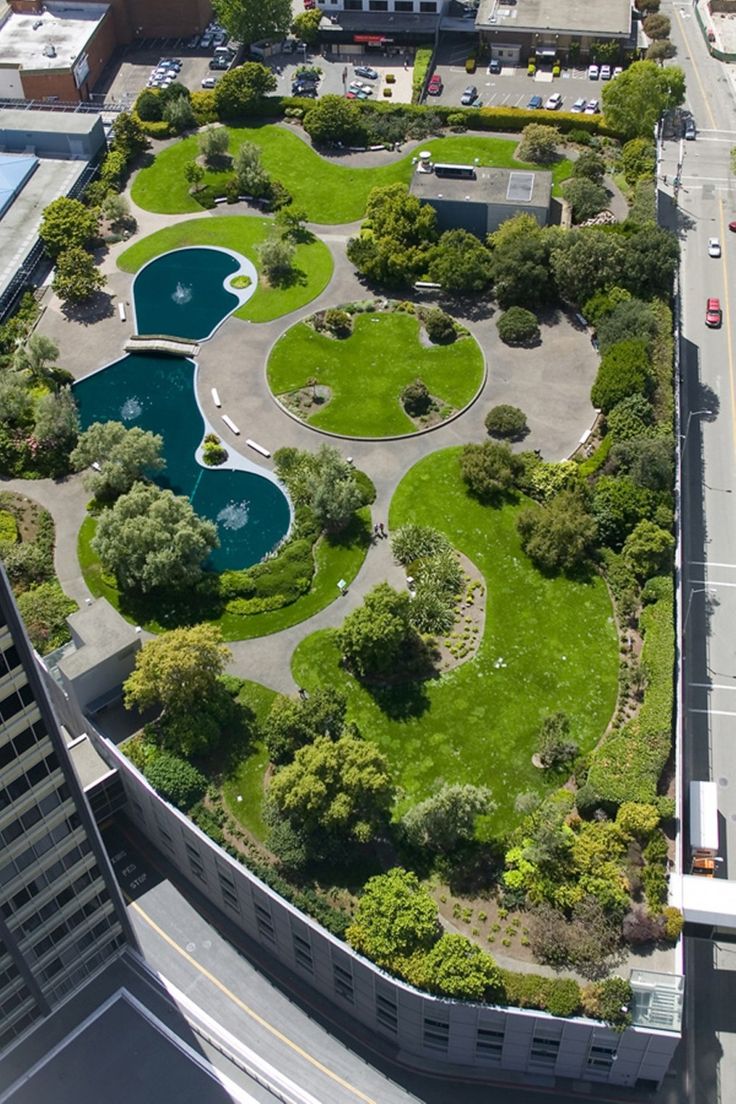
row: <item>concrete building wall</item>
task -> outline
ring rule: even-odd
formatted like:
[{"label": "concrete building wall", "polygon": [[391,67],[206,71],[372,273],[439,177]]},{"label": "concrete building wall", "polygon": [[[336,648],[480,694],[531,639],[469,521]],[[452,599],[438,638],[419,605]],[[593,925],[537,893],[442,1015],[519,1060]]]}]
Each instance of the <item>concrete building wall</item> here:
[{"label": "concrete building wall", "polygon": [[[100,117],[96,116],[92,119],[87,115],[80,117],[75,114],[64,118],[80,119],[81,125],[76,131],[67,127],[51,130],[53,115],[49,112],[8,112],[0,113],[1,146],[4,152],[33,152],[36,156],[77,160],[92,160],[105,144],[104,126]],[[12,120],[22,118],[23,128]]]},{"label": "concrete building wall", "polygon": [[2,66],[0,69],[0,98],[13,99],[20,99],[24,98],[24,94],[20,71],[17,67]]},{"label": "concrete building wall", "polygon": [[397,1050],[403,1063],[426,1072],[449,1070],[491,1080],[512,1071],[549,1079],[565,1077],[633,1087],[639,1081],[659,1083],[668,1069],[679,1035],[632,1028],[620,1035],[599,1023],[584,1019],[559,1020],[547,1014],[519,1009],[507,1009],[436,998],[418,991],[381,971],[279,896],[203,834],[192,822],[160,798],[123,754],[87,724],[91,741],[108,765],[117,768],[126,793],[130,814],[137,827],[200,892],[255,942],[275,956],[299,978],[348,1016],[369,1028]]},{"label": "concrete building wall", "polygon": [[114,691],[119,689],[132,672],[135,665],[136,654],[141,645],[130,645],[117,655],[108,657],[94,667],[72,678],[66,675],[63,668],[63,660],[58,666],[65,692],[77,701],[81,710],[85,711],[94,702],[107,697]]}]

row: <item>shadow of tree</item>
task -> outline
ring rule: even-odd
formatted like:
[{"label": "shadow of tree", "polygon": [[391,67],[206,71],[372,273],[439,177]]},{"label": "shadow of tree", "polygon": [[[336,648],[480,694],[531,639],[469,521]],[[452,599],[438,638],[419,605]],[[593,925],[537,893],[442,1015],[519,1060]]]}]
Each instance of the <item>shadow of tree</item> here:
[{"label": "shadow of tree", "polygon": [[106,318],[112,317],[114,313],[113,297],[109,292],[97,291],[88,299],[80,303],[65,303],[61,308],[62,314],[70,321],[74,321],[86,326],[91,325]]}]

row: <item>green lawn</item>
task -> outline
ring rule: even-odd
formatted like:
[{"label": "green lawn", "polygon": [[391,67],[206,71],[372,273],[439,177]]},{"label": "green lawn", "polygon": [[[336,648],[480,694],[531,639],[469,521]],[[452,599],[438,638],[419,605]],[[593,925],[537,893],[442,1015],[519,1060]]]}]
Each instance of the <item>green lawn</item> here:
[{"label": "green lawn", "polygon": [[376,740],[387,755],[401,790],[400,810],[427,796],[442,781],[488,784],[498,805],[495,820],[499,831],[506,831],[514,821],[515,795],[527,790],[542,792],[560,783],[546,778],[530,764],[539,722],[549,712],[563,708],[571,718],[572,733],[584,752],[591,749],[605,729],[615,705],[617,691],[618,647],[611,605],[603,579],[594,575],[588,583],[540,575],[521,550],[515,524],[520,505],[511,503],[497,509],[481,505],[466,493],[459,471],[459,448],[433,453],[410,470],[395,492],[389,518],[392,529],[405,522],[427,523],[440,528],[481,569],[488,588],[487,616],[484,636],[478,657],[438,680],[408,687],[369,692],[341,667],[332,631],[315,632],[296,649],[292,664],[295,679],[310,690],[322,685],[339,685],[349,695],[349,716],[368,738]]},{"label": "green lawn", "polygon": [[[401,181],[408,184],[412,171],[412,155],[376,168],[349,168],[321,157],[313,148],[285,127],[265,124],[259,126],[231,129],[231,154],[245,141],[255,142],[261,147],[264,166],[272,176],[286,186],[296,204],[306,209],[311,222],[326,224],[344,223],[360,219],[364,213],[369,192],[373,187]],[[153,163],[140,171],[133,182],[132,197],[135,203],[145,210],[168,214],[195,212],[202,210],[189,193],[189,186],[184,175],[184,166],[198,155],[197,138],[192,136],[175,143],[160,152]],[[430,140],[422,145],[439,159],[466,163],[478,158],[481,164],[507,168],[536,167],[514,161],[513,156],[518,140],[473,136],[455,136]],[[553,167],[555,189],[571,173],[571,163],[564,159]],[[208,171],[204,182],[215,185],[224,175]]]},{"label": "green lawn", "polygon": [[179,624],[190,624],[201,619],[219,624],[225,641],[255,638],[271,634],[299,623],[321,610],[338,598],[337,582],[343,578],[350,585],[360,569],[370,543],[371,529],[370,508],[364,507],[357,514],[355,520],[344,533],[331,538],[321,538],[315,549],[316,570],[311,589],[294,602],[277,610],[244,616],[223,613],[220,617],[212,618],[205,609],[193,609],[185,594],[180,607],[174,608],[167,602],[168,619],[164,620],[152,604],[144,599],[136,603],[128,601],[120,593],[113,579],[104,573],[100,561],[91,546],[97,524],[93,516],[85,519],[78,537],[78,558],[84,579],[93,595],[105,597],[128,620],[153,632],[160,632]]},{"label": "green lawn", "polygon": [[[253,744],[247,757],[241,760],[223,781],[221,788],[228,809],[237,820],[258,839],[265,838],[266,830],[261,813],[265,772],[268,764],[268,754],[264,743],[259,740]],[[254,712],[259,728],[263,724],[277,692],[257,683],[248,681],[238,695],[238,701],[247,706]],[[238,801],[238,795],[243,799]]]},{"label": "green lawn", "polygon": [[[259,267],[256,247],[267,235],[270,223],[264,218],[245,216],[223,216],[186,220],[152,234],[135,243],[118,258],[118,266],[126,272],[135,273],[147,262],[168,250],[195,245],[209,245],[226,247],[242,254]],[[307,304],[324,290],[332,276],[333,268],[332,256],[324,243],[315,238],[309,242],[298,244],[295,257],[295,280],[287,287],[269,287],[259,280],[256,292],[248,302],[234,313],[237,317],[255,322],[270,321]]]},{"label": "green lawn", "polygon": [[450,345],[427,347],[419,342],[419,323],[416,317],[402,312],[356,314],[352,336],[344,339],[336,339],[317,332],[306,323],[298,323],[285,333],[274,346],[268,361],[268,380],[272,391],[279,395],[302,388],[313,378],[332,389],[331,399],[307,419],[310,425],[355,437],[374,437],[413,432],[417,428],[401,406],[400,395],[405,385],[419,376],[427,386],[430,394],[456,409],[466,406],[481,386],[484,370],[483,354],[473,337],[460,338]]}]

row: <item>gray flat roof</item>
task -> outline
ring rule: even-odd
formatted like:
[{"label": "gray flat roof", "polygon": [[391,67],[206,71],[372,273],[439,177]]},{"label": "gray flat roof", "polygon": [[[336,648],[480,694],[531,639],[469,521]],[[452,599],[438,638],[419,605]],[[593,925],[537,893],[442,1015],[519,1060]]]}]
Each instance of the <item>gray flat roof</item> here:
[{"label": "gray flat roof", "polygon": [[455,202],[481,203],[516,207],[527,205],[536,207],[549,205],[552,185],[552,173],[545,171],[531,172],[476,166],[476,179],[456,179],[437,176],[433,173],[414,171],[410,187],[412,194],[425,201],[443,199]]},{"label": "gray flat roof", "polygon": [[630,0],[518,0],[512,3],[502,3],[498,0],[481,0],[475,23],[479,27],[491,27],[498,33],[504,31],[515,32],[531,30],[540,33],[540,40],[536,45],[554,44],[554,38],[550,44],[543,41],[545,30],[554,33],[592,34],[607,36],[622,36],[630,34],[632,17]]},{"label": "gray flat roof", "polygon": [[26,133],[30,136],[49,132],[83,136],[88,136],[99,122],[99,115],[89,112],[41,111],[18,109],[0,109],[0,148],[3,144],[2,131],[9,131]]},{"label": "gray flat roof", "polygon": [[67,618],[76,646],[74,650],[67,651],[58,662],[58,667],[70,680],[98,665],[104,659],[117,654],[127,646],[133,645],[140,638],[133,627],[127,623],[105,598],[98,598],[88,606],[84,606]]},{"label": "gray flat roof", "polygon": [[0,63],[30,70],[59,69],[70,68],[82,53],[95,30],[108,10],[108,4],[79,4],[75,6],[61,3],[47,3],[41,13],[24,14],[12,12],[0,27]]}]

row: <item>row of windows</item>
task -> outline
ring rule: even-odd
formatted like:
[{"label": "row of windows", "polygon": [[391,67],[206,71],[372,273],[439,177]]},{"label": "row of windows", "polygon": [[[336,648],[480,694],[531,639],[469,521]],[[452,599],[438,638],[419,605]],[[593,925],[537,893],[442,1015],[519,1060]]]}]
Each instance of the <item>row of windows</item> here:
[{"label": "row of windows", "polygon": [[8,722],[23,709],[34,701],[34,695],[30,685],[26,684],[16,690],[12,690],[9,694],[0,700],[0,722]]},{"label": "row of windows", "polygon": [[4,768],[17,759],[36,743],[43,739],[47,734],[47,730],[43,720],[39,718],[11,739],[0,748],[0,769]]},{"label": "row of windows", "polygon": [[17,668],[20,664],[20,659],[16,647],[12,644],[0,652],[0,678],[4,677],[9,673]]},{"label": "row of windows", "polygon": [[[108,902],[107,893],[104,889],[68,917],[30,949],[39,960],[69,935],[85,921],[95,915]],[[80,947],[92,942],[97,938],[94,933],[98,928],[102,934],[114,920],[106,917],[101,920],[93,930],[92,939],[87,939],[88,932],[78,932],[68,948],[42,970],[42,978],[47,981],[65,964],[71,965],[78,954]]]},{"label": "row of windows", "polygon": [[[45,987],[44,991],[47,998],[52,1004],[61,999],[80,985],[82,981],[117,953],[117,949],[124,945],[125,939],[118,925],[109,925],[108,936],[96,950],[86,958],[80,961],[76,967],[67,969],[63,974],[57,971],[55,982]],[[98,925],[99,934],[85,933],[85,940],[93,944],[95,939],[102,939],[105,935],[105,931],[102,925]]]},{"label": "row of windows", "polygon": [[[392,10],[396,12],[431,14],[436,14],[438,10],[436,0],[421,0],[417,3],[412,0],[394,0],[393,8],[390,9],[388,0],[368,0],[366,5],[363,0],[345,0],[344,9],[348,11],[358,11],[385,12]],[[339,0],[324,0],[328,5],[337,4]]]},{"label": "row of windows", "polygon": [[[29,935],[78,896],[82,894],[85,889],[92,885],[96,875],[96,871],[85,871],[72,882],[39,908],[33,911],[18,927],[24,936]],[[4,903],[2,912],[6,919],[12,915],[12,910]]]},{"label": "row of windows", "polygon": [[11,1025],[5,1028],[0,1035],[0,1052],[29,1027],[39,1018],[41,1014],[39,1010],[34,1007]]},{"label": "row of windows", "polygon": [[45,758],[31,766],[4,787],[0,787],[0,812],[11,805],[34,787],[39,784],[49,775],[58,769],[58,759],[55,752],[51,751]]},{"label": "row of windows", "polygon": [[79,814],[74,810],[54,827],[42,835],[0,870],[0,886],[7,884],[18,874],[24,873],[36,875],[38,862],[50,849],[63,843],[80,825]]},{"label": "row of windows", "polygon": [[65,782],[27,809],[18,817],[3,828],[0,834],[3,843],[8,846],[27,832],[38,822],[49,815],[65,801],[69,799],[70,793]]},{"label": "row of windows", "polygon": [[31,899],[51,885],[66,871],[70,870],[86,855],[90,853],[92,847],[86,837],[79,844],[75,844],[45,869],[39,868],[38,864],[28,863],[27,856],[33,852],[26,852],[0,870],[0,887],[11,881],[22,871],[28,873],[29,867],[33,867],[33,878],[25,883],[11,898],[11,904],[14,909],[20,908]]}]

